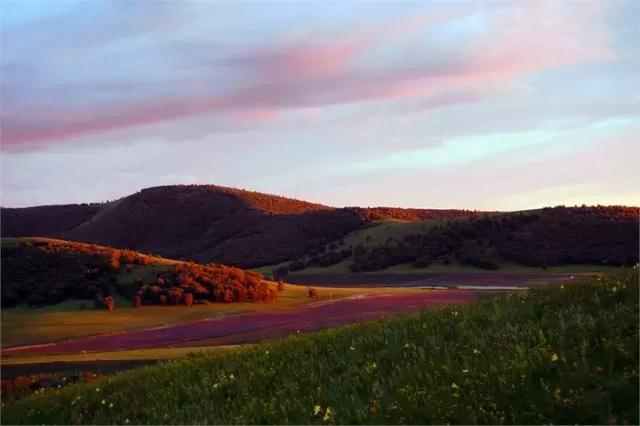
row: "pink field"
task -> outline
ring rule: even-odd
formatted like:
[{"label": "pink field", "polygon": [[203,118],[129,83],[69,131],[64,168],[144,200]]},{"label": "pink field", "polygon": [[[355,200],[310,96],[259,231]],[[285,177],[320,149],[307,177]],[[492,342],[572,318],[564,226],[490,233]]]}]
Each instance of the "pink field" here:
[{"label": "pink field", "polygon": [[473,290],[443,290],[412,294],[392,294],[367,297],[356,297],[328,302],[320,302],[299,308],[265,313],[259,313],[231,316],[218,319],[204,320],[158,328],[103,335],[49,344],[10,348],[3,350],[3,354],[62,354],[111,351],[170,346],[224,345],[257,342],[263,339],[379,318],[384,315],[395,314],[450,303],[464,303],[474,300],[487,293]]}]

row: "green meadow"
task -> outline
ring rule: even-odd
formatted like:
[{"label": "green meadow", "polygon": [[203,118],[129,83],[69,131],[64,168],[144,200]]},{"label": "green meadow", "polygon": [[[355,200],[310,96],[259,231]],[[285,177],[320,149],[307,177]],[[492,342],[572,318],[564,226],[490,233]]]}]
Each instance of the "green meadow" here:
[{"label": "green meadow", "polygon": [[586,282],[550,286],[487,298],[464,306],[449,306],[371,322],[294,336],[254,346],[227,351],[205,352],[188,358],[123,373],[91,382],[51,390],[12,402],[8,400],[2,411],[3,424],[205,424],[396,424],[638,424],[638,343],[638,269],[609,274]]}]

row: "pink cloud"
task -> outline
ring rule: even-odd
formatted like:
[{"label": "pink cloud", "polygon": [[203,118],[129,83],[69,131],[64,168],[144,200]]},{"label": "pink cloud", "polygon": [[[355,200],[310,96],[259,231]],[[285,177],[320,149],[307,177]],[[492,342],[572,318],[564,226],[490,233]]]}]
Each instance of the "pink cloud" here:
[{"label": "pink cloud", "polygon": [[[461,45],[455,63],[445,66],[426,57],[422,65],[377,72],[354,67],[353,59],[375,52],[379,45],[399,43],[431,25],[442,23],[461,15],[451,13],[423,14],[403,20],[365,26],[345,35],[326,40],[301,42],[263,48],[228,60],[229,65],[244,67],[256,76],[252,84],[223,95],[160,97],[122,104],[76,110],[71,109],[22,111],[4,111],[2,118],[2,149],[13,151],[33,149],[51,142],[122,129],[181,119],[200,114],[239,111],[245,122],[276,119],[278,110],[410,97],[432,97],[437,105],[438,95],[447,103],[447,94],[463,88],[496,85],[536,71],[583,61],[608,59],[607,34],[602,28],[593,25],[592,9],[576,12],[571,8],[572,19],[567,19],[567,10],[549,10],[549,6],[540,7],[535,3],[489,20],[487,32]],[[216,84],[203,76],[203,86]],[[468,101],[479,100],[475,94]],[[465,101],[459,97],[454,102]]]}]

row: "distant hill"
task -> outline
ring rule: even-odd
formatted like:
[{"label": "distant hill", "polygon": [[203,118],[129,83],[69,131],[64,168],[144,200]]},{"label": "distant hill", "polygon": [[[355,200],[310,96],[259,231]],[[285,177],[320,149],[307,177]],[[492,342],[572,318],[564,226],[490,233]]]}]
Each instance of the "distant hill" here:
[{"label": "distant hill", "polygon": [[211,185],[179,185],[149,188],[110,203],[18,208],[2,208],[2,237],[40,236],[102,244],[119,248],[129,248],[180,259],[192,259],[199,262],[215,262],[244,267],[253,267],[278,263],[312,253],[332,241],[337,240],[356,230],[384,219],[414,221],[432,218],[449,218],[474,215],[478,213],[463,210],[408,209],[394,208],[336,208],[279,196]]},{"label": "distant hill", "polygon": [[429,270],[430,265],[460,265],[486,269],[498,269],[506,263],[542,268],[570,265],[626,266],[638,263],[639,231],[639,209],[634,206],[559,207],[518,212],[482,214],[464,218],[416,221],[411,223],[387,221],[364,230],[357,230],[340,240],[330,243],[319,253],[294,259],[290,263],[278,265],[275,271],[278,276],[311,268],[313,272],[361,272],[381,270],[400,265]]}]

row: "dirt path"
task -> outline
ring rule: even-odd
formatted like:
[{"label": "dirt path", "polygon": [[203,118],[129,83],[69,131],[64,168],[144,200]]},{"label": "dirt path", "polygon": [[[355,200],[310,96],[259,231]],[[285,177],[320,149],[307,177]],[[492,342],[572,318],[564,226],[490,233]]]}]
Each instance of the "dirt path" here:
[{"label": "dirt path", "polygon": [[395,314],[448,303],[466,303],[489,293],[475,290],[435,290],[414,294],[390,294],[356,298],[341,299],[331,303],[318,303],[284,311],[238,315],[216,319],[204,320],[158,328],[103,335],[49,344],[9,348],[2,351],[2,356],[10,356],[44,354],[66,354],[88,352],[99,352],[173,346],[195,346],[204,345],[211,346],[257,342],[269,338],[378,318],[384,315]]}]

